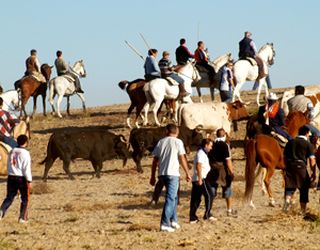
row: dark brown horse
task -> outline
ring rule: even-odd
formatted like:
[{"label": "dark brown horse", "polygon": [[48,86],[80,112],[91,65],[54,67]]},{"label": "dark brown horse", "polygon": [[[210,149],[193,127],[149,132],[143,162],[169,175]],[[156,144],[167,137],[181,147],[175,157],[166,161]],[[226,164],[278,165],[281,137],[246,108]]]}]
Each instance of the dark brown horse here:
[{"label": "dark brown horse", "polygon": [[[134,122],[135,126],[139,128],[138,121],[139,116],[141,116],[141,112],[143,108],[147,101],[143,88],[146,82],[144,79],[137,79],[135,80],[130,82],[126,80],[119,82],[118,85],[122,90],[126,89],[127,92],[129,96],[131,103],[128,109],[127,116],[127,124],[131,129],[131,120],[130,116],[135,107],[136,109],[136,116]],[[173,110],[175,110],[175,100],[164,100],[164,102],[170,115],[173,115]],[[163,104],[162,102],[160,109],[159,107],[159,109],[158,113],[159,113]]]},{"label": "dark brown horse", "polygon": [[42,83],[35,79],[34,77],[30,76],[24,77],[21,79],[15,82],[15,85],[14,83],[16,89],[20,89],[21,93],[21,111],[20,116],[22,116],[22,112],[24,112],[24,115],[27,116],[26,109],[25,111],[25,106],[31,95],[33,98],[34,102],[32,116],[35,114],[36,110],[36,103],[38,95],[42,95],[43,107],[43,115],[46,116],[46,100],[47,83],[49,81],[51,74],[51,69],[52,67],[47,64],[43,64],[41,67],[41,72],[44,76],[47,82],[45,83]]},{"label": "dark brown horse", "polygon": [[[258,133],[259,130],[256,130],[257,134],[253,138],[253,133],[248,131],[248,129],[252,129],[255,128],[255,123],[254,119],[250,119],[247,125],[247,134],[249,138],[246,143],[245,149],[246,161],[245,177],[246,181],[245,192],[245,200],[250,203],[253,208],[254,206],[252,199],[253,190],[255,179],[255,171],[258,164],[262,167],[266,169],[266,173],[264,177],[264,182],[267,192],[269,196],[269,204],[273,207],[275,203],[270,185],[271,178],[274,173],[276,169],[284,170],[285,166],[283,156],[283,150],[280,146],[276,139],[275,139],[269,135],[261,134]],[[291,112],[286,119],[286,128],[288,132],[292,137],[296,137],[298,133],[299,128],[304,125],[308,123],[307,114],[300,112]]]}]

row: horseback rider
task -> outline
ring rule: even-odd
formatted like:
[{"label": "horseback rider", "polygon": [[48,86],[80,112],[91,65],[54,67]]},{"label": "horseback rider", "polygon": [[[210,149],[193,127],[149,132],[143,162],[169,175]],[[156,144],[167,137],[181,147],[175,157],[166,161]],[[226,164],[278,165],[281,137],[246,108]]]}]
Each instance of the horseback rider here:
[{"label": "horseback rider", "polygon": [[56,57],[55,64],[57,75],[60,76],[67,75],[71,77],[74,81],[73,81],[75,85],[75,91],[79,93],[84,93],[84,92],[81,88],[79,77],[71,72],[70,72],[68,64],[64,61],[62,54],[62,51],[58,50],[56,53],[57,59]]},{"label": "horseback rider", "polygon": [[[263,125],[267,124],[266,122],[268,119],[269,123],[269,127],[275,131],[275,132],[284,137],[289,141],[293,138],[284,130],[282,128],[285,124],[284,120],[285,118],[284,112],[282,108],[280,106],[277,95],[274,93],[270,93],[268,97],[267,98],[267,104],[263,106],[260,107],[258,113],[258,122]],[[263,128],[265,129],[268,127],[267,125]]]},{"label": "horseback rider", "polygon": [[159,66],[161,73],[161,77],[165,79],[168,77],[172,78],[174,80],[179,83],[179,95],[180,97],[184,97],[188,95],[184,87],[184,81],[175,71],[174,73],[174,68],[170,59],[170,54],[168,51],[164,51],[163,53],[163,57],[159,62]]},{"label": "horseback rider", "polygon": [[194,58],[194,55],[190,52],[186,46],[186,40],[183,38],[181,38],[180,41],[180,45],[176,50],[175,55],[176,53],[176,60],[178,65],[185,65],[190,58]]},{"label": "horseback rider", "polygon": [[37,80],[42,83],[46,83],[46,80],[41,71],[40,63],[37,56],[37,51],[34,49],[33,48],[30,52],[30,56],[26,59],[26,69],[25,76],[33,76]]},{"label": "horseback rider", "polygon": [[198,47],[195,52],[194,57],[196,61],[196,65],[202,66],[203,67],[208,70],[209,79],[211,84],[214,84],[214,77],[216,73],[213,67],[209,63],[209,58],[207,52],[207,50],[203,41],[199,41],[198,43]]},{"label": "horseback rider", "polygon": [[148,55],[145,61],[144,67],[145,71],[145,79],[146,81],[150,81],[157,78],[161,78],[161,72],[157,62],[156,63],[156,59],[158,52],[156,49],[149,49],[148,51]]},{"label": "horseback rider", "polygon": [[[290,113],[296,111],[298,111],[303,112],[308,111],[308,118],[311,122],[315,116],[315,112],[313,104],[311,100],[304,95],[305,91],[305,90],[304,86],[298,85],[296,86],[295,87],[295,96],[291,98],[287,101],[289,112]],[[320,134],[320,131],[315,127],[310,124],[305,125],[309,128],[312,134],[316,134],[319,138]]]},{"label": "horseback rider", "polygon": [[244,34],[244,38],[239,42],[239,53],[238,55],[240,60],[245,59],[248,57],[251,58],[255,59],[256,63],[257,62],[259,69],[259,78],[261,78],[267,75],[265,71],[265,66],[263,61],[259,56],[257,52],[256,46],[254,42],[251,38],[252,37],[252,33],[248,31],[247,30]]},{"label": "horseback rider", "polygon": [[11,147],[13,148],[18,146],[17,142],[15,141],[13,137],[11,137],[11,132],[15,125],[19,123],[20,121],[13,115],[6,111],[2,109],[3,104],[3,100],[0,96],[0,140],[7,144]]}]

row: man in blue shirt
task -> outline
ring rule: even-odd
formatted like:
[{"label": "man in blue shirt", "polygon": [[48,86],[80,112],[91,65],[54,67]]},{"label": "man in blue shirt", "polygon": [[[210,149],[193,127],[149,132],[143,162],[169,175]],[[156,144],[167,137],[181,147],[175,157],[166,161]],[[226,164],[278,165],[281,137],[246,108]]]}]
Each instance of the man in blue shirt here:
[{"label": "man in blue shirt", "polygon": [[155,49],[149,49],[148,53],[148,57],[146,58],[144,66],[145,72],[145,77],[146,81],[150,81],[154,79],[162,77],[161,76],[161,72],[157,62],[156,63],[156,59],[158,51]]}]

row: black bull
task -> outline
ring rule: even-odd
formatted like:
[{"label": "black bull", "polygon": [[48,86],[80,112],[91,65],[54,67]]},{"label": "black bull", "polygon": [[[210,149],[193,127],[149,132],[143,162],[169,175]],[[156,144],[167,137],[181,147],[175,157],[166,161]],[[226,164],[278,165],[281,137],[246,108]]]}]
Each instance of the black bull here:
[{"label": "black bull", "polygon": [[[136,128],[131,130],[130,135],[129,142],[133,148],[132,157],[136,164],[138,172],[143,172],[141,165],[141,160],[146,152],[147,151],[152,152],[154,148],[159,140],[166,136],[166,127],[160,127],[158,128],[142,128],[138,129]],[[179,127],[179,134],[178,138],[182,140],[186,149],[187,153],[190,152],[190,146],[200,146],[203,136],[197,129],[191,130],[185,127]]]},{"label": "black bull", "polygon": [[61,132],[54,132],[49,139],[47,150],[47,156],[40,164],[45,164],[43,179],[45,182],[47,179],[49,170],[52,166],[55,160],[59,157],[63,162],[63,168],[70,179],[74,179],[69,169],[70,163],[73,160],[77,158],[82,158],[91,162],[97,177],[99,178],[102,167],[104,161],[119,157],[123,159],[123,165],[125,165],[130,155],[127,144],[123,135],[116,135],[106,130],[99,129],[93,130],[76,130],[75,131]]}]

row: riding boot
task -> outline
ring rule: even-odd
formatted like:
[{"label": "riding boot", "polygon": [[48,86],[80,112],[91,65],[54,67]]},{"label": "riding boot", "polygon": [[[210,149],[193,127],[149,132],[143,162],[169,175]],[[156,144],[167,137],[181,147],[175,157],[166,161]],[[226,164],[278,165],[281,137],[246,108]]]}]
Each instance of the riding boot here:
[{"label": "riding boot", "polygon": [[80,93],[84,93],[84,92],[81,88],[80,81],[78,77],[76,77],[75,80],[75,86],[76,92]]},{"label": "riding boot", "polygon": [[179,97],[184,97],[188,95],[188,92],[185,90],[183,82],[182,84],[177,85],[179,86]]}]

